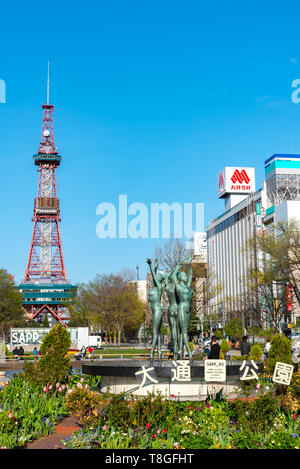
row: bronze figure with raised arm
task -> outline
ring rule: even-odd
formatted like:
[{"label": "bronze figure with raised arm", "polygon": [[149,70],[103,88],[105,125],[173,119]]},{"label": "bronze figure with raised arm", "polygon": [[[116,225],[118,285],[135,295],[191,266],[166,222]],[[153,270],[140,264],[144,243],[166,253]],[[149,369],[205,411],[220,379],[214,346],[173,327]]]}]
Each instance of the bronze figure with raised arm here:
[{"label": "bronze figure with raised arm", "polygon": [[184,357],[184,347],[186,347],[191,363],[192,361],[192,355],[191,351],[189,347],[189,338],[188,333],[190,324],[191,314],[191,302],[193,294],[193,290],[191,289],[192,279],[191,257],[189,256],[187,260],[189,276],[186,272],[180,270],[183,264],[182,260],[180,260],[173,273],[171,277],[174,283],[177,295],[178,295],[179,301],[177,315],[178,313],[179,339],[179,356],[182,360]]},{"label": "bronze figure with raised arm", "polygon": [[161,273],[157,273],[158,265],[157,258],[155,262],[154,270],[150,259],[146,259],[148,264],[152,275],[153,283],[153,288],[149,292],[149,299],[152,315],[152,346],[150,356],[150,363],[153,363],[155,349],[157,345],[158,360],[159,359],[160,363],[162,358],[161,339],[161,328],[163,316],[163,309],[161,303],[162,294],[163,290],[163,283],[164,277]]},{"label": "bronze figure with raised arm", "polygon": [[178,304],[179,300],[176,292],[175,285],[172,279],[172,276],[174,272],[176,267],[175,267],[165,276],[165,289],[169,301],[168,314],[168,321],[171,332],[171,338],[173,343],[174,353],[174,357],[177,358],[178,356],[178,341],[179,337],[178,322]]}]

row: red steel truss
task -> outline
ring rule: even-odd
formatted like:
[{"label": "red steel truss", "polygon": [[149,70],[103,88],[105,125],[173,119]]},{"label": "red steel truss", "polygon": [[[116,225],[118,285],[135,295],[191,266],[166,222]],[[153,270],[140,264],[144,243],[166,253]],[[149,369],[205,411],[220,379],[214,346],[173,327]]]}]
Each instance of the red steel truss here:
[{"label": "red steel truss", "polygon": [[54,105],[46,104],[42,105],[43,113],[42,134],[37,153],[34,157],[34,161],[38,168],[38,190],[34,201],[33,220],[33,232],[24,280],[19,287],[23,294],[23,308],[26,314],[30,319],[34,319],[41,313],[45,314],[49,313],[64,326],[68,327],[64,321],[71,318],[63,316],[68,312],[67,304],[77,287],[68,284],[63,256],[59,224],[60,220],[59,200],[57,196],[55,172],[60,163],[61,158],[58,153],[54,143],[53,122]]},{"label": "red steel truss", "polygon": [[51,156],[57,155],[57,150],[54,144],[53,125],[53,114],[54,106],[48,104],[42,106],[43,110],[43,115],[42,136],[37,155],[35,155],[35,162],[39,167],[38,171],[39,175],[37,196],[35,200],[33,217],[34,225],[29,256],[24,281],[27,282],[37,279],[43,278],[52,281],[67,282],[67,279],[63,257],[59,225],[60,220],[59,215],[59,200],[56,194],[56,187],[55,170],[59,163],[56,157],[51,160]]}]

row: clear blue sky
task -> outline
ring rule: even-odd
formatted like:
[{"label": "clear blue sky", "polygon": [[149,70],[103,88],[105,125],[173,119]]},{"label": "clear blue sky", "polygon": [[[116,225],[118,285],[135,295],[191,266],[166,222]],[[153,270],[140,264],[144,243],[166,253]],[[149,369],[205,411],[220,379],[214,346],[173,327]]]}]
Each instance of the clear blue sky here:
[{"label": "clear blue sky", "polygon": [[37,188],[37,173],[31,156],[37,151],[41,132],[42,113],[41,104],[46,98],[47,61],[51,62],[51,83],[50,100],[55,106],[54,123],[56,144],[62,157],[62,163],[57,172],[62,221],[61,232],[67,274],[71,282],[89,281],[98,273],[112,272],[141,265],[141,277],[145,277],[147,257],[151,257],[157,240],[99,239],[96,235],[96,208],[102,201],[117,204],[118,194],[127,194],[129,203],[142,202],[149,206],[151,202],[203,202],[205,206],[205,223],[223,211],[223,201],[217,199],[217,174],[225,166],[255,166],[257,189],[264,177],[264,160],[273,153],[300,153],[300,106],[291,101],[292,81],[300,77],[300,53],[299,2],[241,1],[116,0],[29,2],[2,2],[0,13],[0,33],[1,45],[0,78],[5,81],[7,89],[6,104],[0,104],[1,217],[0,246],[0,266],[6,268],[19,281],[24,276],[33,228],[32,217],[33,202]]}]

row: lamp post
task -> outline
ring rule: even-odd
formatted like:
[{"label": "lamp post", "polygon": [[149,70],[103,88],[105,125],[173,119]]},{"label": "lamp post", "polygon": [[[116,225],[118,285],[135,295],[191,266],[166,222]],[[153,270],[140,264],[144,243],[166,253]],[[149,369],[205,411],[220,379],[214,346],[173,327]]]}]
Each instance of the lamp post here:
[{"label": "lamp post", "polygon": [[144,347],[146,350],[146,313],[144,310],[144,326],[143,330],[144,338]]}]

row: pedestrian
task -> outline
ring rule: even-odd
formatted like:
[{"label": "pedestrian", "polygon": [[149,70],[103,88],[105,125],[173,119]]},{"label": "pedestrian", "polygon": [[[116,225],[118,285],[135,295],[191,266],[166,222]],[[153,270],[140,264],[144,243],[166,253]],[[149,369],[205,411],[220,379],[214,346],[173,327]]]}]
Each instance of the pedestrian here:
[{"label": "pedestrian", "polygon": [[271,344],[270,339],[267,339],[267,340],[264,351],[265,359],[269,358],[268,357],[268,354],[270,350],[271,346]]},{"label": "pedestrian", "polygon": [[19,351],[18,347],[15,347],[12,352],[15,359],[16,358],[19,356]]},{"label": "pedestrian", "polygon": [[36,356],[38,355],[38,351],[36,347],[34,347],[33,351],[33,355]]},{"label": "pedestrian", "polygon": [[218,343],[217,338],[216,336],[212,336],[211,343],[211,348],[208,357],[208,359],[219,359],[220,355],[220,346]]},{"label": "pedestrian", "polygon": [[250,349],[251,349],[250,345],[247,341],[247,336],[243,336],[243,338],[240,346],[241,356],[248,355],[250,354]]},{"label": "pedestrian", "polygon": [[82,358],[85,358],[86,354],[86,349],[84,345],[83,345],[81,349],[81,354]]},{"label": "pedestrian", "polygon": [[88,348],[89,358],[93,358],[94,349],[90,346]]},{"label": "pedestrian", "polygon": [[168,344],[169,355],[168,358],[169,360],[173,359],[174,355],[174,348],[172,340],[170,340]]},{"label": "pedestrian", "polygon": [[19,357],[23,357],[24,355],[24,350],[22,346],[22,344],[19,348]]}]

